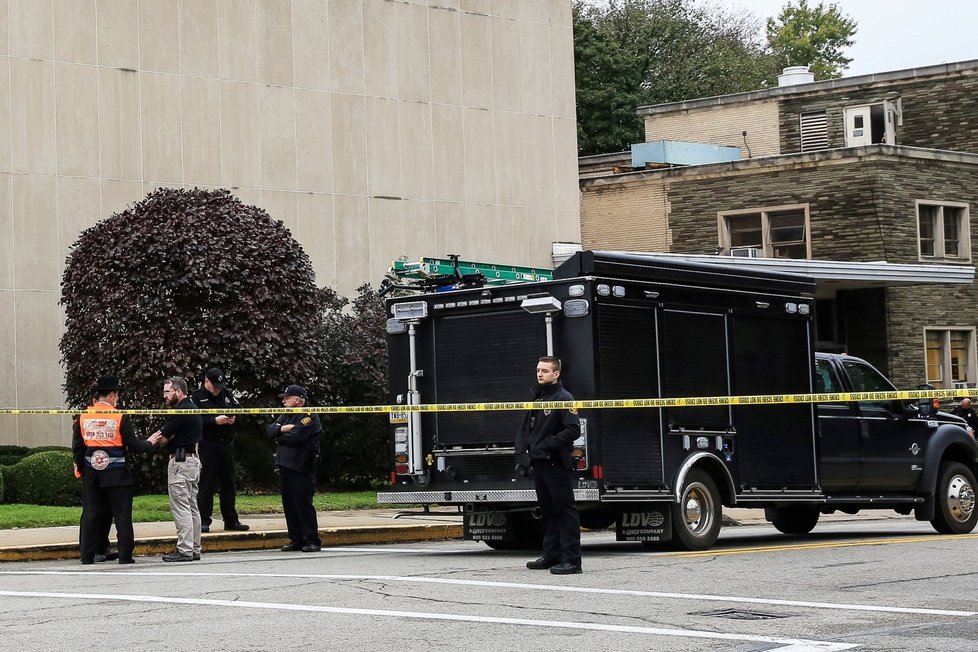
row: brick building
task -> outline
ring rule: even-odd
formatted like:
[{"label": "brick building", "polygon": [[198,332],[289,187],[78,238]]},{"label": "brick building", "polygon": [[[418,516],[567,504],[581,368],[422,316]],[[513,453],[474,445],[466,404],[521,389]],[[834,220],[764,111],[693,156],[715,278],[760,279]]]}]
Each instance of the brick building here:
[{"label": "brick building", "polygon": [[724,261],[811,273],[818,281],[817,347],[845,351],[869,359],[905,388],[927,380],[939,386],[978,383],[975,334],[978,321],[978,290],[975,286],[969,209],[978,201],[978,116],[973,109],[978,83],[978,60],[925,68],[821,82],[798,83],[759,91],[642,108],[647,141],[688,141],[740,148],[739,161],[671,166],[669,161],[636,161],[626,154],[581,159],[582,243],[585,248],[665,252],[698,256],[738,254]]}]

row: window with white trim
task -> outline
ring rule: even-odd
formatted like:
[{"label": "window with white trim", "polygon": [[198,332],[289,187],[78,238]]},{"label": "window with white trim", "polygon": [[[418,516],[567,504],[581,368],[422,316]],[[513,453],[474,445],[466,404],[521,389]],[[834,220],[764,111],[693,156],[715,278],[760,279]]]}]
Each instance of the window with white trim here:
[{"label": "window with white trim", "polygon": [[939,388],[974,387],[978,377],[976,371],[975,328],[926,328],[925,333],[925,346],[927,382]]},{"label": "window with white trim", "polygon": [[799,205],[719,213],[718,218],[719,245],[729,252],[751,249],[757,250],[755,254],[763,257],[801,259],[810,258],[809,217],[808,205]]},{"label": "window with white trim", "polygon": [[970,260],[970,220],[968,203],[918,201],[916,203],[919,250],[920,260],[951,259],[949,260]]}]

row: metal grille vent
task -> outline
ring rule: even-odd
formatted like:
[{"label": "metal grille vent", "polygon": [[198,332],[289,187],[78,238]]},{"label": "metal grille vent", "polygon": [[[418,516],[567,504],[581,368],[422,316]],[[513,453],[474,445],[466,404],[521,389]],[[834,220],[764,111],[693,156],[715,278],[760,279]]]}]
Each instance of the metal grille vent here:
[{"label": "metal grille vent", "polygon": [[461,462],[466,475],[476,475],[507,476],[513,473],[514,465],[514,459],[512,455],[493,455],[482,457],[467,457]]},{"label": "metal grille vent", "polygon": [[825,112],[810,113],[802,114],[800,119],[801,137],[801,152],[828,149],[828,142],[827,117]]}]

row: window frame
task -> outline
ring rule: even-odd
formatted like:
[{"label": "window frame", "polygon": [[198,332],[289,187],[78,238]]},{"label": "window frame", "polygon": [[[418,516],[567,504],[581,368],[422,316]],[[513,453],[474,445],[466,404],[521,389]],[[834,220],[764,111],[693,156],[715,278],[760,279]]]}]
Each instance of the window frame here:
[{"label": "window frame", "polygon": [[[966,202],[945,201],[937,200],[923,200],[917,199],[914,204],[916,236],[917,240],[918,260],[922,262],[939,261],[950,261],[971,262],[970,204]],[[947,256],[944,252],[944,207],[962,209],[958,230],[958,256]],[[934,255],[925,255],[922,248],[921,231],[921,217],[920,210],[921,206],[934,207],[938,209],[937,219],[934,228]]]},{"label": "window frame", "polygon": [[775,213],[801,210],[804,214],[805,247],[806,251],[805,259],[812,259],[812,239],[810,221],[810,206],[807,202],[802,204],[788,204],[717,212],[718,244],[723,250],[728,252],[732,249],[728,218],[755,215],[760,215],[761,223],[761,249],[765,258],[774,258],[774,245],[771,240],[771,214]]},{"label": "window frame", "polygon": [[[975,386],[978,381],[978,354],[976,350],[976,327],[972,326],[924,326],[923,331],[924,371],[923,376],[927,383],[931,383],[936,387],[946,389],[953,389],[956,383],[963,382],[969,387]],[[958,332],[965,333],[966,358],[965,363],[965,377],[963,381],[953,379],[952,373],[951,350],[951,332]],[[941,333],[941,353],[940,366],[941,376],[939,380],[930,376],[928,356],[928,337],[929,333]]]}]

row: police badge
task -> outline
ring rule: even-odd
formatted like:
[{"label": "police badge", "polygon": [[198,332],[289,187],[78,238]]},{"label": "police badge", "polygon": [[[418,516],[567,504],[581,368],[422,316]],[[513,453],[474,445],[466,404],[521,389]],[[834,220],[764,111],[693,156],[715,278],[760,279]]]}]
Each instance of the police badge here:
[{"label": "police badge", "polygon": [[301,425],[306,426],[311,424],[312,420],[311,416],[307,416],[301,420]]}]

